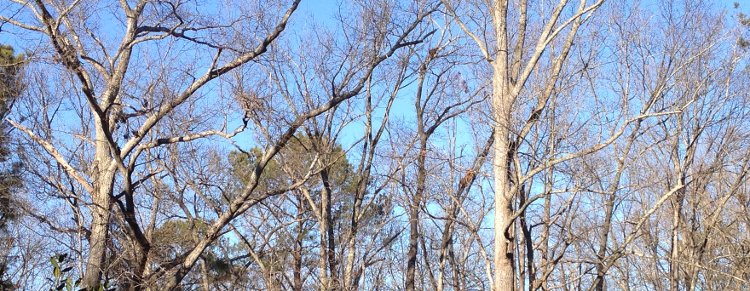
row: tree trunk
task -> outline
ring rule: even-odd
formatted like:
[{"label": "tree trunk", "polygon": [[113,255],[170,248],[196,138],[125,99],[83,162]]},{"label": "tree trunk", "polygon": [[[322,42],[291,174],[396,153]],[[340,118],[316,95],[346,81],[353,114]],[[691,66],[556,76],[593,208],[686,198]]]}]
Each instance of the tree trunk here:
[{"label": "tree trunk", "polygon": [[419,236],[418,223],[419,223],[418,219],[419,212],[418,208],[419,198],[415,195],[409,214],[410,219],[409,220],[410,230],[408,246],[407,257],[406,284],[406,291],[415,291],[416,269],[416,263],[418,248],[418,240]]},{"label": "tree trunk", "polygon": [[437,286],[436,291],[444,291],[444,271],[449,252],[452,247],[452,230],[454,221],[457,216],[456,206],[452,206],[448,212],[450,216],[449,217],[445,224],[441,238],[441,245],[438,263]]},{"label": "tree trunk", "polygon": [[86,263],[86,270],[82,282],[82,287],[89,289],[97,289],[100,283],[105,266],[105,263],[110,216],[111,196],[115,172],[114,168],[110,167],[111,158],[108,144],[106,140],[105,133],[100,122],[96,122],[96,134],[97,138],[95,156],[92,174],[95,178],[93,182],[94,189],[94,193],[91,193],[93,205],[92,214],[91,233],[88,242],[88,257]]},{"label": "tree trunk", "polygon": [[679,291],[679,269],[677,261],[679,255],[678,252],[678,247],[679,223],[680,203],[678,199],[673,199],[673,207],[672,228],[670,248],[669,274],[670,288],[671,291]]},{"label": "tree trunk", "polygon": [[346,265],[344,269],[344,274],[343,278],[344,290],[348,291],[357,290],[354,286],[353,277],[354,279],[354,263],[357,250],[356,245],[356,238],[359,227],[357,217],[358,213],[357,210],[361,208],[362,202],[362,198],[360,193],[364,193],[363,190],[358,190],[351,213],[351,226],[348,240],[347,249]]},{"label": "tree trunk", "polygon": [[202,258],[200,267],[201,277],[201,286],[203,291],[209,291],[211,290],[210,285],[210,280],[209,276],[207,263],[205,259],[203,259]]},{"label": "tree trunk", "polygon": [[[551,212],[551,194],[554,168],[550,168],[545,181],[545,196],[543,210],[542,220],[544,227],[540,238],[541,242],[541,266],[543,269],[542,277],[538,280],[536,285],[531,287],[535,290],[539,289],[544,290],[548,290],[547,278],[553,268],[550,256],[550,229],[552,221]],[[554,148],[554,143],[552,143],[552,148]]]},{"label": "tree trunk", "polygon": [[510,130],[511,111],[514,100],[509,79],[509,68],[508,63],[509,49],[507,34],[507,17],[508,5],[507,1],[498,1],[492,9],[496,40],[496,55],[493,63],[492,96],[492,106],[495,132],[493,168],[494,184],[494,201],[495,205],[494,222],[494,247],[493,258],[495,270],[494,291],[514,291],[514,270],[512,245],[513,241],[512,234],[513,213],[512,206],[513,197],[509,181],[509,162],[508,155],[510,148],[509,136]]},{"label": "tree trunk", "polygon": [[[367,168],[360,179],[357,191],[354,198],[354,201],[351,212],[350,231],[347,248],[347,252],[346,265],[344,269],[343,282],[343,290],[349,291],[358,290],[358,284],[355,279],[356,275],[354,269],[355,258],[357,251],[356,245],[357,245],[356,239],[359,228],[359,222],[357,217],[361,208],[367,188],[367,181],[369,180],[370,170]],[[369,153],[370,161],[368,167],[372,165],[372,152]]]},{"label": "tree trunk", "polygon": [[[679,249],[680,221],[680,217],[682,210],[683,198],[685,194],[684,187],[682,190],[678,191],[672,202],[672,224],[670,248],[669,271],[670,290],[675,291],[680,291],[680,277],[679,258],[680,254]],[[687,182],[685,181],[684,175],[681,177],[683,185]]]},{"label": "tree trunk", "polygon": [[321,246],[320,248],[319,269],[321,281],[321,290],[337,290],[335,271],[336,266],[335,259],[335,242],[332,224],[331,197],[331,188],[329,180],[329,170],[326,168],[320,171],[320,174],[323,186],[323,190],[321,194],[321,221],[319,222],[320,242]]},{"label": "tree trunk", "polygon": [[91,226],[91,233],[89,239],[89,243],[88,258],[86,262],[86,271],[83,280],[83,286],[92,289],[96,289],[99,285],[101,280],[104,267],[110,213],[108,208],[109,202],[109,194],[102,190],[97,188],[98,192],[94,198],[94,208]]},{"label": "tree trunk", "polygon": [[418,107],[419,122],[418,120],[418,132],[420,140],[419,156],[417,158],[417,169],[416,188],[411,206],[409,215],[410,231],[407,257],[406,291],[414,291],[416,278],[416,264],[418,248],[419,230],[419,210],[421,206],[424,193],[427,173],[426,168],[427,140],[429,137],[429,133],[425,133],[424,128],[424,121],[421,117],[421,111]]},{"label": "tree trunk", "polygon": [[[301,271],[302,267],[302,253],[303,249],[304,229],[304,222],[302,219],[304,212],[303,206],[305,202],[302,197],[298,195],[297,200],[299,207],[297,210],[297,214],[295,218],[298,220],[297,227],[297,236],[293,252],[293,291],[301,291],[303,283]],[[274,277],[268,282],[275,282]],[[273,267],[270,268],[273,270]]]},{"label": "tree trunk", "polygon": [[[513,221],[512,196],[508,176],[508,159],[507,155],[509,147],[508,136],[509,132],[507,124],[509,119],[510,107],[501,104],[503,100],[494,100],[496,114],[494,164],[493,164],[495,188],[494,198],[495,202],[494,231],[494,242],[495,290],[505,290],[512,291],[514,288],[514,281],[513,254],[511,244],[514,242],[511,234]],[[495,93],[494,99],[500,99],[497,93]]]},{"label": "tree trunk", "polygon": [[338,275],[336,271],[337,267],[336,256],[336,248],[333,224],[332,207],[332,193],[329,176],[329,169],[324,169],[321,173],[322,182],[324,187],[325,201],[325,205],[324,209],[325,213],[323,217],[325,222],[327,235],[327,258],[329,270],[329,290],[339,290],[339,284]]},{"label": "tree trunk", "polygon": [[[531,226],[528,225],[525,210],[520,216],[520,221],[519,221],[522,238],[523,247],[519,247],[519,258],[522,250],[524,254],[524,264],[518,264],[522,269],[525,265],[525,275],[520,278],[520,284],[524,284],[528,281],[529,288],[532,288],[536,282],[535,264],[534,255],[533,239],[531,231]],[[528,198],[528,193],[522,189],[519,198],[519,205],[524,205]],[[525,290],[525,286],[521,286],[520,290]]]}]

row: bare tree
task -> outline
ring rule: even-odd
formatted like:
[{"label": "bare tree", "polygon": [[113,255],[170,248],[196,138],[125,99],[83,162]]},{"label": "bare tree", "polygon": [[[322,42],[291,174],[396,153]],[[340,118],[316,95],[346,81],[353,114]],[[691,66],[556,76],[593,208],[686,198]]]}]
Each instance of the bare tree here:
[{"label": "bare tree", "polygon": [[[228,4],[215,15],[202,15],[189,12],[200,8],[198,3],[140,1],[134,4],[124,1],[118,5],[96,7],[96,3],[77,1],[70,3],[48,3],[37,1],[33,3],[20,2],[8,4],[8,9],[19,13],[2,17],[3,22],[42,36],[49,49],[49,56],[60,65],[72,93],[82,99],[58,99],[39,104],[28,103],[27,112],[34,112],[37,105],[69,104],[79,106],[82,130],[69,136],[80,141],[79,147],[69,151],[61,151],[64,139],[52,130],[58,122],[55,116],[45,116],[46,120],[9,120],[11,124],[56,162],[61,174],[77,186],[70,190],[60,179],[51,179],[53,187],[69,196],[80,229],[86,234],[83,287],[97,287],[115,258],[106,256],[108,245],[113,242],[134,246],[129,282],[122,285],[137,288],[165,279],[167,289],[176,286],[234,218],[265,198],[286,190],[276,189],[264,194],[253,195],[264,168],[304,123],[359,93],[375,68],[399,49],[421,40],[409,37],[428,12],[420,11],[396,35],[378,31],[363,31],[362,38],[375,43],[356,58],[360,65],[350,67],[350,73],[338,80],[326,99],[296,114],[294,120],[269,141],[269,147],[258,160],[246,187],[223,207],[191,247],[173,261],[157,266],[149,266],[151,243],[138,217],[139,186],[157,173],[141,172],[146,153],[154,153],[159,160],[158,148],[215,136],[230,138],[246,128],[247,120],[235,130],[223,128],[194,131],[181,126],[209,117],[193,111],[181,120],[182,109],[193,109],[217,79],[254,61],[267,51],[283,32],[300,2],[269,3],[276,11]],[[95,8],[104,8],[122,21],[122,38],[114,43],[102,34],[111,29],[93,25],[85,11]],[[184,68],[178,68],[186,59],[165,53],[173,59],[162,58],[151,63],[136,62],[155,49],[178,49],[179,46],[195,49],[197,61]],[[113,222],[124,235],[109,231]],[[135,73],[144,69],[152,75]],[[237,8],[241,14],[227,13]],[[90,212],[91,222],[83,220]],[[148,71],[153,66],[162,70]]]},{"label": "bare tree", "polygon": [[294,0],[206,3],[199,1],[34,1],[12,0],[0,5],[0,36],[12,35],[13,46],[25,51],[23,76],[29,84],[4,120],[18,145],[17,158],[29,166],[20,171],[25,187],[19,191],[19,219],[7,232],[25,243],[10,250],[22,263],[9,264],[8,275],[23,288],[39,290],[48,257],[68,253],[64,268],[55,265],[54,282],[82,277],[82,288],[241,290],[423,290],[738,289],[747,288],[750,244],[747,195],[748,147],[747,16],[727,17],[720,3],[680,0],[658,2],[586,0],[572,1],[424,1],[360,0],[335,4]]}]

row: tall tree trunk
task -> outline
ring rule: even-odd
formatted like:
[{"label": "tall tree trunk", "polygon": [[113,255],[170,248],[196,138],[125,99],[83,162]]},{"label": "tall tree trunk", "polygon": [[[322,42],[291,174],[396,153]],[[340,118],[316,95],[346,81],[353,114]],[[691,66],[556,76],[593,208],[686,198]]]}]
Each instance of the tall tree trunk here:
[{"label": "tall tree trunk", "polygon": [[[679,247],[680,237],[679,239],[680,232],[681,214],[686,193],[685,188],[680,189],[672,199],[673,214],[672,212],[672,227],[670,247],[669,272],[670,290],[675,291],[680,291],[680,252]],[[687,178],[684,172],[680,168],[678,170],[680,183],[685,186],[687,182]]]},{"label": "tall tree trunk", "polygon": [[[597,255],[598,262],[596,268],[596,277],[594,282],[595,290],[600,291],[605,290],[605,277],[608,267],[606,260],[606,256],[609,234],[614,211],[614,205],[616,197],[616,192],[614,191],[608,193],[605,203],[604,220],[600,236],[599,247]],[[619,171],[617,175],[619,178]]]},{"label": "tall tree trunk", "polygon": [[[530,289],[535,285],[536,276],[534,266],[534,255],[533,238],[531,232],[531,226],[527,224],[526,213],[524,210],[519,219],[520,228],[522,235],[523,248],[518,248],[523,250],[524,254],[524,264],[519,264],[519,267],[525,267],[525,275],[520,278],[519,284],[525,284],[527,280]],[[528,198],[528,194],[522,187],[519,197],[519,205],[524,205]],[[521,290],[525,290],[525,287],[521,286]],[[519,252],[520,257],[521,252]]]},{"label": "tall tree trunk", "polygon": [[509,49],[507,34],[507,20],[508,4],[506,0],[496,1],[492,13],[496,38],[496,55],[493,63],[492,96],[492,106],[494,121],[494,154],[493,171],[495,191],[494,196],[494,244],[493,261],[495,269],[494,291],[514,291],[514,270],[512,245],[514,241],[512,235],[513,211],[512,207],[513,197],[509,177],[509,161],[508,154],[511,148],[509,140],[510,136],[510,129],[511,111],[514,98],[509,80],[509,67],[508,63]]},{"label": "tall tree trunk", "polygon": [[679,246],[678,248],[679,240],[679,229],[681,206],[680,195],[674,196],[672,208],[673,206],[672,221],[672,227],[670,249],[669,272],[670,291],[679,291],[679,266],[678,262],[679,258]]},{"label": "tall tree trunk", "polygon": [[107,143],[104,130],[100,122],[96,122],[96,133],[97,139],[92,173],[95,178],[93,182],[94,189],[94,193],[91,193],[93,202],[91,232],[88,243],[88,257],[86,263],[86,270],[82,282],[82,287],[90,289],[97,289],[100,283],[105,265],[107,242],[109,227],[111,200],[115,171],[114,167],[110,167],[111,161],[109,147]]},{"label": "tall tree trunk", "polygon": [[416,190],[414,194],[413,200],[410,206],[409,219],[410,230],[407,257],[406,286],[406,291],[415,291],[416,271],[416,264],[418,248],[419,230],[419,209],[421,205],[423,192],[424,192],[426,176],[425,162],[426,150],[426,139],[422,139],[420,143],[420,150],[417,163],[418,165],[418,169],[416,185]]},{"label": "tall tree trunk", "polygon": [[319,223],[320,241],[321,245],[320,249],[319,268],[321,283],[321,290],[334,290],[338,289],[336,281],[335,268],[336,268],[335,255],[335,241],[332,224],[333,224],[331,206],[331,188],[329,178],[329,168],[324,168],[320,173],[323,186],[323,190],[321,194],[321,221]]},{"label": "tall tree trunk", "polygon": [[319,223],[319,241],[320,245],[319,250],[318,266],[320,283],[319,288],[320,291],[324,291],[328,290],[329,286],[327,262],[328,252],[328,245],[326,237],[328,232],[327,231],[327,226],[326,222],[324,218],[326,214],[327,208],[326,194],[324,189],[321,199],[321,218],[323,218]]},{"label": "tall tree trunk", "polygon": [[510,106],[502,104],[505,100],[495,92],[493,103],[496,113],[494,162],[493,167],[494,174],[495,192],[494,196],[495,204],[494,229],[494,242],[495,290],[507,290],[512,291],[514,288],[514,274],[512,245],[513,241],[512,232],[513,215],[512,204],[512,195],[508,175],[508,157],[507,155],[509,147],[508,137],[509,131],[508,126],[509,122]]},{"label": "tall tree trunk", "polygon": [[[357,220],[358,211],[361,207],[363,198],[359,193],[365,193],[360,189],[356,195],[354,203],[352,207],[350,226],[350,232],[347,245],[347,251],[346,264],[344,270],[343,280],[344,285],[343,289],[347,291],[356,290],[353,280],[354,276],[354,263],[357,250],[356,245],[356,238],[359,227],[358,218]],[[366,184],[365,182],[361,182],[362,184]]]},{"label": "tall tree trunk", "polygon": [[410,291],[415,291],[416,269],[416,264],[418,248],[419,230],[419,210],[421,206],[425,187],[427,173],[426,168],[427,142],[435,127],[426,130],[424,111],[425,109],[422,100],[424,84],[426,78],[426,73],[431,59],[429,56],[421,65],[419,71],[419,77],[415,100],[415,108],[417,120],[417,136],[419,143],[419,150],[416,163],[417,169],[416,186],[409,209],[409,223],[410,229],[407,256],[407,264],[405,290]]},{"label": "tall tree trunk", "polygon": [[492,104],[493,110],[495,133],[493,170],[495,191],[494,196],[495,209],[494,218],[494,249],[493,256],[495,271],[495,291],[505,290],[510,291],[514,290],[514,272],[512,247],[513,239],[511,234],[513,221],[512,196],[509,180],[509,164],[508,153],[511,147],[509,142],[511,111],[513,100],[508,80],[506,24],[507,3],[502,2],[495,9],[495,16],[498,47],[498,54],[494,63]]},{"label": "tall tree trunk", "polygon": [[406,291],[415,291],[416,269],[416,265],[418,246],[418,211],[414,205],[412,205],[409,213],[410,219],[409,218],[410,230],[409,239],[408,243],[407,260],[406,280],[405,287]]},{"label": "tall tree trunk", "polygon": [[[409,248],[406,254],[406,291],[415,291],[417,257],[419,234],[419,206],[421,203],[421,197],[419,182],[417,182],[417,190],[414,196],[409,212]],[[418,175],[417,180],[423,179],[421,171]]]},{"label": "tall tree trunk", "polygon": [[445,224],[442,235],[441,240],[441,245],[438,262],[437,286],[436,291],[443,291],[444,287],[444,271],[450,250],[452,247],[452,241],[453,239],[452,230],[454,222],[457,216],[456,206],[452,205],[448,211],[449,215],[448,219]]},{"label": "tall tree trunk", "polygon": [[355,194],[354,201],[351,212],[350,230],[347,247],[347,251],[346,264],[344,268],[343,281],[343,290],[349,291],[358,290],[358,283],[355,279],[357,276],[354,267],[355,259],[357,251],[357,243],[356,239],[359,228],[359,219],[356,217],[359,215],[367,188],[367,182],[370,176],[370,168],[372,164],[373,150],[371,149],[368,155],[369,162],[367,167],[362,171],[363,173],[358,183],[357,193]]},{"label": "tall tree trunk", "polygon": [[95,288],[99,286],[102,277],[105,261],[106,244],[107,240],[110,214],[108,208],[109,199],[101,197],[99,193],[104,192],[99,190],[94,201],[94,208],[91,226],[91,233],[89,239],[89,243],[88,258],[86,262],[86,271],[83,280],[83,286],[90,288]]},{"label": "tall tree trunk", "polygon": [[[683,141],[682,135],[690,126],[684,124],[686,123],[682,114],[677,116],[674,140],[672,144],[671,160],[676,179],[675,184],[683,185],[687,185],[687,170],[692,163],[696,142],[701,131],[697,130],[691,140],[690,136]],[[683,200],[686,193],[685,187],[681,187],[671,199],[673,212],[672,212],[670,249],[669,262],[669,287],[671,291],[679,291],[679,246],[679,231]],[[683,142],[687,144],[683,154],[682,145]]]},{"label": "tall tree trunk", "polygon": [[[543,211],[542,220],[544,227],[540,238],[541,242],[541,265],[543,269],[542,277],[538,280],[536,285],[532,285],[532,289],[537,290],[537,289],[548,290],[547,278],[552,271],[553,266],[551,266],[550,251],[550,228],[552,223],[551,210],[551,201],[552,195],[551,195],[553,179],[554,178],[553,174],[554,168],[549,168],[547,176],[546,174],[544,207]],[[554,149],[554,143],[550,146]]]},{"label": "tall tree trunk", "polygon": [[[298,195],[297,200],[298,205],[297,214],[295,218],[298,221],[297,226],[297,234],[296,241],[294,246],[293,255],[293,279],[292,286],[294,291],[301,291],[303,286],[302,273],[301,274],[302,264],[302,257],[304,233],[304,221],[302,218],[305,211],[304,208],[305,203],[304,198]],[[272,277],[269,282],[273,282],[275,281]],[[273,270],[273,266],[269,269]]]},{"label": "tall tree trunk", "polygon": [[[600,291],[605,290],[605,277],[607,270],[606,254],[610,229],[614,211],[614,205],[616,197],[616,192],[612,192],[608,193],[605,203],[604,220],[600,236],[599,244],[599,248],[597,252],[597,256],[598,262],[596,268],[596,277],[594,282],[595,290]],[[619,178],[619,171],[617,175]]]}]

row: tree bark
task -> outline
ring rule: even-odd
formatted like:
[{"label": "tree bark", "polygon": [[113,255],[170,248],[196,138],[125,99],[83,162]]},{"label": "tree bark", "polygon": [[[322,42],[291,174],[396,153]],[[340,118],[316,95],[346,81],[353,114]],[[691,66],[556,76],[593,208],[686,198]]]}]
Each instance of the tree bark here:
[{"label": "tree bark", "polygon": [[426,176],[426,170],[425,166],[426,160],[426,138],[421,131],[420,149],[417,164],[418,169],[416,185],[416,190],[410,207],[409,218],[410,230],[407,257],[406,286],[406,291],[415,291],[416,271],[416,264],[418,248],[419,230],[419,209],[421,205],[423,193],[425,188]]},{"label": "tree bark", "polygon": [[109,227],[111,200],[111,196],[115,172],[114,168],[109,166],[111,159],[107,142],[105,137],[105,133],[101,123],[97,119],[96,126],[96,133],[97,139],[96,146],[95,159],[93,165],[93,173],[95,180],[93,184],[95,193],[91,193],[93,205],[92,213],[91,234],[88,241],[88,257],[86,263],[86,270],[83,277],[82,283],[82,287],[90,289],[96,289],[100,284],[105,265],[107,242]]},{"label": "tree bark", "polygon": [[493,81],[496,92],[493,93],[493,105],[496,120],[495,129],[495,142],[493,171],[495,187],[494,198],[495,202],[494,235],[495,290],[507,290],[512,291],[514,287],[514,281],[513,254],[511,246],[513,240],[511,229],[513,221],[512,196],[508,175],[509,168],[507,155],[509,147],[508,137],[509,131],[508,127],[510,116],[510,107],[506,96],[503,96],[498,88],[503,86],[496,83],[503,82],[498,80],[497,72]]},{"label": "tree bark", "polygon": [[[294,245],[293,256],[293,287],[292,285],[294,291],[301,291],[303,283],[301,272],[302,266],[302,256],[304,233],[304,221],[302,218],[304,211],[302,208],[304,204],[304,198],[298,196],[299,209],[297,210],[297,214],[295,218],[299,221],[297,224],[297,237]],[[273,274],[271,274],[271,278],[268,283],[274,282]],[[273,270],[273,266],[269,269]]]},{"label": "tree bark", "polygon": [[321,290],[334,290],[338,289],[336,281],[335,268],[336,268],[335,255],[335,243],[333,229],[333,223],[331,207],[331,198],[332,192],[329,179],[329,169],[327,167],[320,172],[321,179],[323,186],[321,197],[321,221],[319,222],[320,242],[321,246],[320,248],[319,269],[321,280]]},{"label": "tree bark", "polygon": [[507,25],[507,1],[498,1],[493,9],[493,19],[495,28],[497,52],[493,63],[492,96],[492,106],[494,121],[495,141],[493,169],[494,183],[494,247],[493,258],[495,270],[494,291],[514,291],[514,273],[512,244],[513,240],[511,231],[513,220],[512,197],[509,176],[509,162],[508,155],[510,148],[509,136],[510,130],[511,111],[514,98],[509,81]]}]

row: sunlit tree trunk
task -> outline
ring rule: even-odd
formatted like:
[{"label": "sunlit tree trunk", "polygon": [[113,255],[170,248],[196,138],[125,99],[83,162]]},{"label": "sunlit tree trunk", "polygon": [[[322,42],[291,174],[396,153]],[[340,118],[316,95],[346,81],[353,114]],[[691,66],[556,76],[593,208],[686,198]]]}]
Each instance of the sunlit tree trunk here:
[{"label": "sunlit tree trunk", "polygon": [[89,247],[86,263],[86,270],[81,284],[89,288],[96,288],[100,283],[106,258],[107,240],[109,228],[111,197],[115,172],[110,166],[111,159],[104,131],[100,122],[96,122],[96,135],[97,137],[95,158],[92,169],[93,175],[96,179],[93,184],[94,190],[92,197],[93,202],[92,213],[91,234],[88,240]]},{"label": "sunlit tree trunk", "polygon": [[514,266],[512,245],[514,241],[512,234],[513,212],[512,205],[513,199],[509,177],[509,163],[508,154],[510,150],[510,143],[509,143],[512,107],[515,96],[511,95],[511,85],[509,81],[507,25],[507,1],[497,1],[492,12],[496,37],[496,55],[493,62],[492,91],[491,101],[494,120],[494,159],[492,164],[494,180],[494,250],[493,255],[495,271],[494,290],[506,290],[511,291],[515,289],[514,278]]}]

